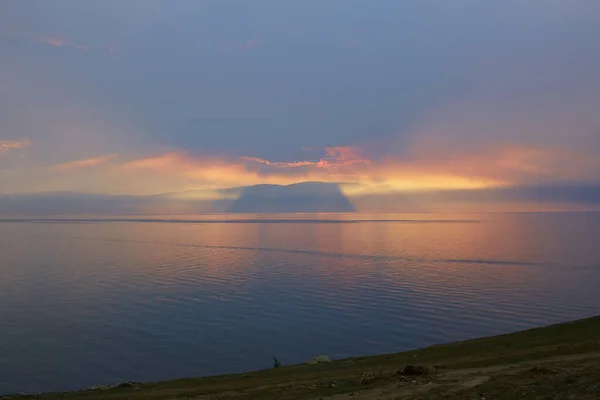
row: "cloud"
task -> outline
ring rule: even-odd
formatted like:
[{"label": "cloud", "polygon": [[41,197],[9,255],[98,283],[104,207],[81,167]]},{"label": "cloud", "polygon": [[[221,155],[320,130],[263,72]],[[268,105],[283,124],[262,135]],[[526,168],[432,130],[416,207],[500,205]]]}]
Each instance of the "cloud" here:
[{"label": "cloud", "polygon": [[[0,59],[0,130],[35,141],[26,157],[4,157],[0,179],[2,191],[77,190],[98,193],[151,193],[209,187],[226,187],[256,183],[291,183],[309,180],[346,183],[345,189],[357,195],[537,185],[594,183],[600,179],[600,165],[596,155],[600,148],[600,86],[595,76],[600,67],[599,53],[591,51],[600,38],[596,25],[585,22],[600,15],[598,0],[519,0],[503,2],[424,0],[416,2],[354,1],[336,8],[313,1],[296,4],[260,1],[233,11],[225,5],[188,2],[139,7],[130,2],[101,2],[75,8],[64,5],[32,6],[26,2],[11,2],[12,13],[0,14],[0,33],[15,39],[2,48]],[[75,50],[113,52],[117,43],[128,52],[127,57],[83,58]],[[228,46],[220,49],[241,57],[205,57],[215,46],[215,37]],[[250,53],[268,42],[270,51]],[[120,156],[105,159],[98,154],[116,154]],[[424,19],[433,29],[422,30]]]},{"label": "cloud", "polygon": [[[76,43],[66,38],[55,36],[39,36],[32,38],[35,42],[55,47],[63,47],[78,50],[84,51],[88,51],[92,49],[92,47],[90,44],[80,43]],[[115,45],[110,45],[106,48],[109,52],[113,53],[116,49]]]},{"label": "cloud", "polygon": [[245,183],[267,183],[286,182],[293,183],[298,180],[284,175],[269,175],[263,176],[257,171],[249,170],[241,161],[223,159],[214,157],[195,157],[176,152],[171,152],[159,156],[142,158],[123,163],[119,167],[123,172],[139,171],[152,173],[167,179],[174,176],[202,185],[225,187],[235,185],[241,185]]},{"label": "cloud", "polygon": [[243,160],[248,161],[252,163],[257,163],[266,165],[286,168],[290,168],[312,166],[319,166],[317,162],[309,161],[304,161],[282,162],[276,162],[254,157],[245,156],[240,158]]},{"label": "cloud", "polygon": [[[480,148],[473,152],[463,151],[440,152],[434,147],[416,147],[405,155],[376,159],[365,156],[366,151],[357,147],[328,147],[322,150],[323,156],[314,160],[288,161],[272,161],[250,156],[237,157],[227,156],[197,156],[176,151],[150,156],[135,157],[112,154],[73,161],[56,165],[52,170],[64,173],[58,176],[50,170],[32,174],[29,186],[41,188],[88,190],[94,193],[150,194],[176,190],[222,188],[259,184],[288,184],[310,181],[342,183],[345,194],[360,196],[378,194],[516,187],[537,182],[593,182],[600,172],[600,162],[596,157],[566,150],[505,145],[501,147]],[[22,184],[26,183],[25,179],[14,180]]]},{"label": "cloud", "polygon": [[428,139],[424,143],[418,142],[407,153],[402,162],[403,168],[418,171],[444,171],[449,174],[477,178],[483,178],[511,185],[521,185],[558,182],[593,182],[597,180],[600,173],[600,161],[593,153],[582,150],[548,146],[524,145],[518,142],[500,143],[496,142],[480,144],[472,148],[461,148],[441,140],[433,145]]},{"label": "cloud", "polygon": [[206,157],[195,157],[175,152],[153,157],[132,160],[118,166],[124,171],[144,171],[159,175],[166,179],[170,177],[184,178],[198,187],[226,187],[265,183],[280,184],[289,184],[310,181],[345,183],[347,192],[360,191],[364,193],[403,191],[438,190],[495,187],[506,185],[506,181],[483,176],[473,176],[463,171],[459,174],[448,170],[448,165],[417,165],[413,162],[394,160],[374,161],[358,155],[362,150],[356,147],[329,147],[324,150],[325,155],[316,161],[271,161],[253,157],[226,158]]},{"label": "cloud", "polygon": [[[254,157],[243,157],[240,159],[247,161],[275,167],[290,168],[310,167],[330,169],[344,167],[353,165],[370,164],[372,161],[359,156],[361,149],[355,146],[338,146],[336,147],[325,147],[324,150],[325,155],[316,161],[312,161],[306,160],[302,161],[282,162],[276,162]],[[302,150],[308,151],[311,149],[305,148]]]},{"label": "cloud", "polygon": [[36,42],[56,47],[61,47],[69,45],[69,40],[67,39],[57,37],[49,36],[41,36],[39,37],[33,38]]},{"label": "cloud", "polygon": [[70,171],[75,169],[96,167],[97,166],[104,164],[118,156],[117,154],[110,154],[102,156],[91,158],[84,159],[63,163],[56,166],[57,169],[63,171]]},{"label": "cloud", "polygon": [[325,151],[326,155],[319,161],[326,167],[332,167],[356,165],[362,165],[369,164],[373,161],[360,156],[362,149],[357,146],[337,146],[333,147],[325,147]]},{"label": "cloud", "polygon": [[31,141],[27,139],[23,139],[25,140],[14,141],[16,140],[0,140],[0,153],[5,152],[7,152],[11,150],[15,150],[30,146],[33,145]]}]

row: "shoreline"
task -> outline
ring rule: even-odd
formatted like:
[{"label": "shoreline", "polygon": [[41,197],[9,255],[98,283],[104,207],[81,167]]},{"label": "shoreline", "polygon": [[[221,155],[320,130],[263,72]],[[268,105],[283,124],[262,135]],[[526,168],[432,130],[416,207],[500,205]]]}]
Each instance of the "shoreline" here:
[{"label": "shoreline", "polygon": [[[566,375],[563,381],[566,390],[591,391],[600,398],[600,382],[582,387],[571,384],[585,378],[587,372],[600,375],[600,316],[508,334],[433,346],[401,353],[345,359],[313,364],[302,364],[246,373],[145,383],[126,382],[115,385],[62,393],[45,393],[34,395],[17,394],[0,396],[1,399],[43,399],[47,400],[128,399],[152,400],[157,399],[285,399],[355,398],[359,399],[394,398],[406,399],[469,398],[475,392],[485,393],[496,390],[490,398],[513,398],[497,396],[513,387],[507,383],[517,377],[501,371],[522,370],[529,380],[523,393],[530,393],[532,385],[543,391],[544,384],[534,382]],[[494,389],[504,378],[508,386]],[[469,378],[464,383],[461,377]]]}]

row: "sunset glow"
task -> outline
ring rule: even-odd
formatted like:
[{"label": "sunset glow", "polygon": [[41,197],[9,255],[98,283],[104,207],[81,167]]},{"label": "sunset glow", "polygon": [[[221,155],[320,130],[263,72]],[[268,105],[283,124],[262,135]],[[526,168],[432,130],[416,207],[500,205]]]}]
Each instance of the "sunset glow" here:
[{"label": "sunset glow", "polygon": [[[390,24],[388,33],[373,26],[360,32],[343,24],[333,27],[322,25],[309,35],[305,30],[315,12],[296,10],[291,20],[284,7],[271,16],[257,14],[245,31],[232,32],[213,26],[209,35],[183,17],[195,14],[191,5],[172,6],[167,13],[124,7],[117,11],[98,6],[99,17],[77,10],[43,7],[49,24],[36,26],[15,4],[15,21],[0,15],[0,34],[9,44],[0,62],[0,102],[0,195],[63,192],[142,196],[170,193],[172,199],[232,197],[224,189],[263,184],[286,185],[311,181],[337,184],[349,198],[369,198],[370,210],[386,209],[395,195],[447,192],[454,199],[461,197],[506,205],[509,197],[532,190],[527,202],[571,204],[574,209],[596,206],[595,187],[600,186],[599,84],[593,72],[600,67],[600,58],[573,39],[580,36],[595,44],[597,35],[581,26],[596,26],[596,9],[585,2],[575,2],[567,8],[541,1],[506,5],[497,10],[454,7],[440,3],[425,6],[390,5],[394,15],[416,14],[405,22],[407,33],[396,32],[397,37],[413,37],[415,43],[393,46],[389,36],[399,25]],[[493,34],[480,27],[499,11],[507,22]],[[409,22],[422,18],[449,35],[423,31]],[[169,28],[159,36],[149,34],[157,23]],[[457,33],[455,20],[461,20],[466,36]],[[488,38],[492,46],[463,38]],[[566,35],[550,28],[560,20]],[[265,28],[279,26],[277,35]],[[135,25],[146,34],[133,34]],[[514,35],[520,28],[524,34],[517,39]],[[306,25],[291,23],[299,17]]]}]

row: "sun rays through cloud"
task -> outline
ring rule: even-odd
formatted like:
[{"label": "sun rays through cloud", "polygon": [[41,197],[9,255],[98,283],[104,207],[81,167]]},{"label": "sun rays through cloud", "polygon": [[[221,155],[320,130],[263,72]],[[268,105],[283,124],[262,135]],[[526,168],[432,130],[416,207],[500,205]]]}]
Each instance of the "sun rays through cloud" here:
[{"label": "sun rays through cloud", "polygon": [[[183,2],[153,8],[142,1],[89,3],[80,7],[8,0],[0,24],[0,97],[0,194],[66,191],[101,194],[152,195],[193,191],[211,192],[262,184],[291,184],[310,181],[336,183],[349,197],[371,199],[369,204],[402,204],[402,196],[455,196],[457,190],[473,201],[531,188],[560,188],[577,200],[580,188],[600,187],[600,102],[600,54],[591,50],[600,39],[600,7],[594,1],[535,1],[480,4],[472,1],[375,2],[371,4],[339,5],[336,12],[312,2],[271,4],[260,0],[251,8]],[[541,203],[560,192],[547,189],[530,196]]]}]

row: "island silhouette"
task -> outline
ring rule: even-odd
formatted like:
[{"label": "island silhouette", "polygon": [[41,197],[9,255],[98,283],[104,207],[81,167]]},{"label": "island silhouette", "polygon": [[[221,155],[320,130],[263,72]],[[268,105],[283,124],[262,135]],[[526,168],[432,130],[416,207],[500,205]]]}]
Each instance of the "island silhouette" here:
[{"label": "island silhouette", "polygon": [[304,182],[290,185],[273,185],[263,184],[241,188],[240,196],[232,203],[227,212],[232,213],[328,213],[334,212],[343,213],[356,211],[349,199],[343,193],[338,184],[321,182]]}]

